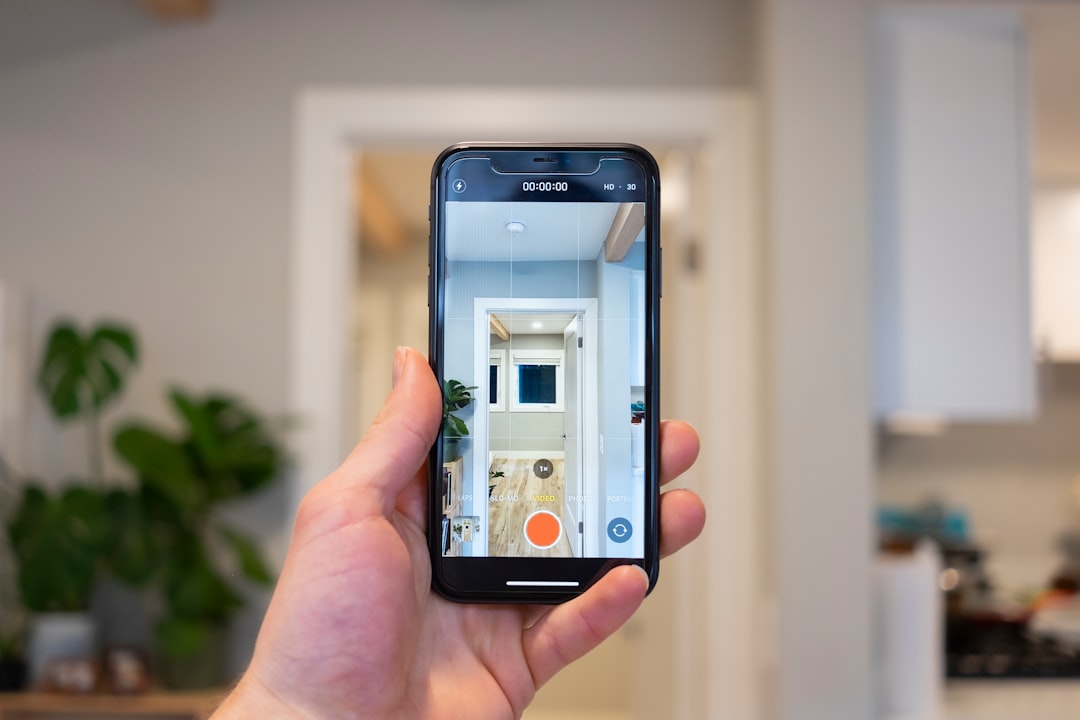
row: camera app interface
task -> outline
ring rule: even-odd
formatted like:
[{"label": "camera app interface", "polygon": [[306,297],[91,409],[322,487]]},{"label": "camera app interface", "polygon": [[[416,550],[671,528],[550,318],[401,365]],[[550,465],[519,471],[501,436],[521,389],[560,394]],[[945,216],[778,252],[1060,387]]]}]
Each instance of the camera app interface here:
[{"label": "camera app interface", "polygon": [[461,158],[449,166],[443,174],[443,299],[441,331],[444,400],[442,488],[442,544],[445,557],[643,557],[645,478],[645,390],[646,305],[645,176],[639,164],[623,158],[604,158],[595,174],[537,176],[495,173],[488,158]]}]

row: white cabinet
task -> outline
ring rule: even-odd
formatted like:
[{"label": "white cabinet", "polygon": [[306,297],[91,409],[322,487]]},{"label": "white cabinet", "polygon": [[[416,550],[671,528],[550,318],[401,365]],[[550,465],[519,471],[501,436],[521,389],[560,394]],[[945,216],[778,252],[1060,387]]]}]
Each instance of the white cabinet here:
[{"label": "white cabinet", "polygon": [[882,10],[875,27],[876,63],[873,72],[874,322],[876,403],[879,416],[914,415],[980,420],[1009,419],[1033,415],[1035,408],[1035,371],[1031,341],[1029,218],[1030,195],[1025,38],[1019,12],[1007,9],[922,7]]},{"label": "white cabinet", "polygon": [[1034,319],[1035,343],[1055,361],[1080,362],[1080,185],[1039,190],[1034,197],[1033,234]]}]

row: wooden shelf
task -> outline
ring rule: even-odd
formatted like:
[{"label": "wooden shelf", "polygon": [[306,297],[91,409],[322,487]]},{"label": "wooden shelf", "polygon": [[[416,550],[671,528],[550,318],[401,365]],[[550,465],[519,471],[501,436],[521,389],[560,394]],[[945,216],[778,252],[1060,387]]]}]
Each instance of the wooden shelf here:
[{"label": "wooden shelf", "polygon": [[100,694],[84,695],[70,695],[51,693],[0,693],[0,720],[136,720],[197,720],[207,717],[217,706],[225,695],[225,690],[177,692],[156,691],[133,696]]}]

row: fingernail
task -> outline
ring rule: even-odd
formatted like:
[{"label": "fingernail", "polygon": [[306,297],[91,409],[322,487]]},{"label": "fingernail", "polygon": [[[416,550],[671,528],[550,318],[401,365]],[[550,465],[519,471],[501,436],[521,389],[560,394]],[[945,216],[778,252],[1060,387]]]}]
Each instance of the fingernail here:
[{"label": "fingernail", "polygon": [[397,383],[405,367],[407,355],[407,349],[403,346],[397,346],[395,350],[392,375],[392,386],[396,386]]}]

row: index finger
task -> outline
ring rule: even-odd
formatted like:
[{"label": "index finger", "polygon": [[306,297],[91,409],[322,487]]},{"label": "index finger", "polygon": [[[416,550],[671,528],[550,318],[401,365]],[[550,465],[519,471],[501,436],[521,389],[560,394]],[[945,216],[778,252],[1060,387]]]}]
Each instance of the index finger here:
[{"label": "index finger", "polygon": [[662,420],[660,424],[659,442],[660,448],[660,485],[667,484],[687,470],[694,462],[700,450],[700,443],[698,435],[694,427],[688,423],[680,420]]}]

